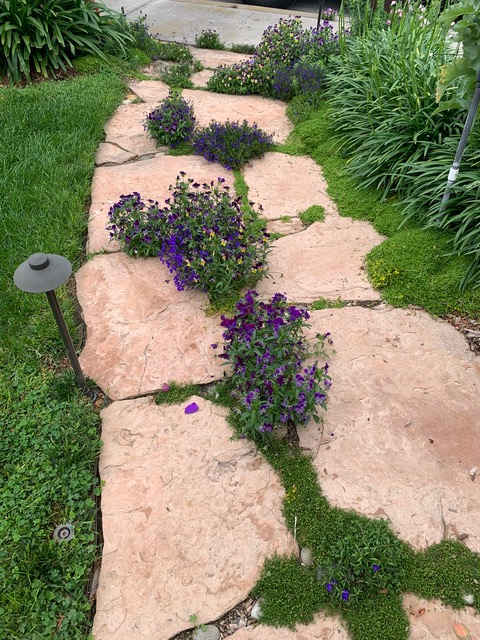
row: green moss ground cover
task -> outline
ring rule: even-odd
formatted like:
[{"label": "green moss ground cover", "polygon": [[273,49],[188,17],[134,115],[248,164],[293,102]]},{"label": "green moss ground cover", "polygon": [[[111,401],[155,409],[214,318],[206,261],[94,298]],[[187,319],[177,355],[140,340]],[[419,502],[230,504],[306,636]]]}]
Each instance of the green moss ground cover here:
[{"label": "green moss ground cover", "polygon": [[[77,392],[71,372],[60,370],[65,353],[45,296],[24,294],[16,289],[12,279],[15,268],[32,253],[40,251],[65,255],[77,269],[81,264],[86,230],[86,213],[96,150],[102,138],[104,125],[124,96],[123,82],[109,73],[60,82],[47,82],[21,89],[0,89],[0,146],[2,150],[0,178],[0,287],[2,294],[0,327],[0,637],[11,640],[42,640],[46,638],[85,639],[88,634],[90,605],[86,593],[90,569],[99,552],[94,531],[94,497],[98,490],[94,470],[99,448],[99,421],[90,403]],[[57,292],[75,342],[79,347],[74,298],[66,286]],[[55,526],[70,521],[75,527],[75,540],[59,544],[51,539]]]}]

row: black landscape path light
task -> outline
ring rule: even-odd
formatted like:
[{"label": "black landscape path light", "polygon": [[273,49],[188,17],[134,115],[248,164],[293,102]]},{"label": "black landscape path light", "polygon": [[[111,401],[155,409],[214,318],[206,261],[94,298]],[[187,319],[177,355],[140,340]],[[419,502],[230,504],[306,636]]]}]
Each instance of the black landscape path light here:
[{"label": "black landscape path light", "polygon": [[32,255],[17,268],[14,274],[14,283],[20,290],[30,293],[45,293],[47,297],[63,341],[67,350],[70,362],[75,374],[77,384],[85,395],[92,396],[85,379],[67,327],[54,290],[68,280],[72,272],[72,265],[66,258],[54,254],[36,253]]}]

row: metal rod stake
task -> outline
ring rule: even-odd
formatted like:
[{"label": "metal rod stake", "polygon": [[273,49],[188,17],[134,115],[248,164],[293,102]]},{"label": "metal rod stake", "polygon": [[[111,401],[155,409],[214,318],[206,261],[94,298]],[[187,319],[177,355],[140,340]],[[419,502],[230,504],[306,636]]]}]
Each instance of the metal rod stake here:
[{"label": "metal rod stake", "polygon": [[83,373],[72,341],[54,290],[50,291],[46,291],[46,295],[48,300],[63,341],[67,351],[70,362],[75,374],[76,381],[78,386],[85,395],[90,395],[90,391],[88,387]]}]

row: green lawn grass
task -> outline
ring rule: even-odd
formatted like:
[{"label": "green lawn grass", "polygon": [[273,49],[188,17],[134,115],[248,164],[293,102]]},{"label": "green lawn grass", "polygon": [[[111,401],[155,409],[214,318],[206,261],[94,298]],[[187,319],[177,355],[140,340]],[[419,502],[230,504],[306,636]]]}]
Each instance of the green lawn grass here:
[{"label": "green lawn grass", "polygon": [[[35,251],[65,255],[77,269],[82,263],[87,220],[86,213],[96,150],[102,138],[104,125],[122,99],[125,85],[113,74],[101,74],[59,82],[50,81],[23,89],[0,89],[0,288],[2,297],[0,319],[0,543],[0,637],[11,640],[43,640],[47,638],[84,639],[88,634],[90,604],[85,596],[91,565],[98,554],[94,529],[94,495],[98,490],[94,468],[99,449],[99,420],[90,403],[78,393],[69,369],[60,372],[61,360],[65,360],[64,349],[45,296],[26,294],[15,289],[12,278],[16,267]],[[76,326],[74,298],[66,285],[59,290],[59,298],[77,347],[79,342]],[[57,543],[51,539],[55,526],[67,521],[75,525],[75,539],[70,542]]]}]

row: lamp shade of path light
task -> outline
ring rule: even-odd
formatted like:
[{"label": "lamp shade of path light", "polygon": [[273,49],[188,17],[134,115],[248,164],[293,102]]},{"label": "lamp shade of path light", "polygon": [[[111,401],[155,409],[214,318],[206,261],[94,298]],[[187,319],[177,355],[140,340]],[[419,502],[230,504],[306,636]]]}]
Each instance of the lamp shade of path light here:
[{"label": "lamp shade of path light", "polygon": [[75,374],[77,384],[85,395],[91,396],[92,394],[87,385],[74,347],[54,290],[66,282],[72,273],[71,263],[65,258],[54,254],[36,253],[32,255],[17,268],[14,274],[14,284],[21,290],[28,293],[45,293],[47,297],[63,341],[67,350],[70,362]]}]

